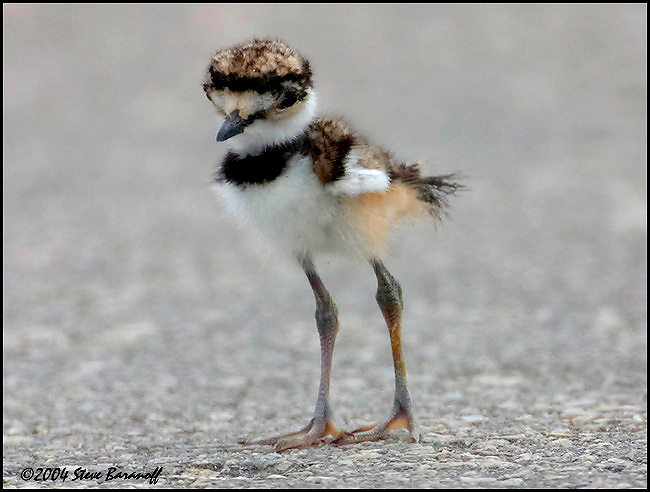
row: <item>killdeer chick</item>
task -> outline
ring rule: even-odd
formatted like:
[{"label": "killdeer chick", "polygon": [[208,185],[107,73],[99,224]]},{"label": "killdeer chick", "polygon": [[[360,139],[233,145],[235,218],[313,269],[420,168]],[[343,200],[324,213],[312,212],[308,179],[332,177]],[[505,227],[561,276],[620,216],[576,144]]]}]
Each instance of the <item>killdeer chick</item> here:
[{"label": "killdeer chick", "polygon": [[[296,432],[256,442],[276,446],[276,450],[314,446],[326,440],[336,444],[346,444],[385,438],[392,429],[406,428],[416,438],[416,424],[412,414],[401,341],[402,292],[399,284],[383,265],[389,230],[402,218],[419,215],[439,217],[446,202],[445,197],[459,188],[451,176],[422,177],[417,166],[400,163],[386,151],[374,145],[339,120],[315,116],[316,96],[312,86],[312,73],[307,60],[280,41],[254,39],[240,45],[216,52],[210,63],[203,87],[222,121],[216,141],[228,143],[229,149],[217,173],[217,189],[237,221],[248,223],[263,233],[280,248],[295,257],[302,267],[312,288],[316,303],[316,321],[321,347],[321,376],[314,416],[306,427]],[[330,371],[335,340],[338,329],[337,308],[312,263],[313,254],[331,252],[357,256],[368,260],[378,280],[376,299],[387,324],[391,343],[395,375],[395,396],[391,413],[385,421],[350,432],[341,431],[334,425],[329,400]]]}]

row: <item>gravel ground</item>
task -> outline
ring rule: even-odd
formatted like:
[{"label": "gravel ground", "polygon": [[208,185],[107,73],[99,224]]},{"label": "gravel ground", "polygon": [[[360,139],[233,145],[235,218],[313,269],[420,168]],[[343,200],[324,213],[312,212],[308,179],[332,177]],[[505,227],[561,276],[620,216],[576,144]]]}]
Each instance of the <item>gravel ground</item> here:
[{"label": "gravel ground", "polygon": [[[647,483],[647,264],[646,77],[647,9],[646,5],[382,6],[343,5],[165,6],[4,5],[4,178],[3,486],[149,486],[149,481],[120,478],[107,482],[110,466],[126,473],[161,470],[156,484],[171,487],[645,487]],[[212,50],[252,36],[280,36],[310,57],[322,110],[346,115],[354,125],[407,161],[422,160],[430,173],[465,172],[470,190],[453,199],[450,217],[437,226],[421,221],[399,231],[387,266],[401,282],[405,296],[404,345],[414,410],[424,436],[412,445],[399,433],[389,440],[339,448],[327,446],[278,454],[268,447],[243,448],[238,440],[294,430],[306,424],[315,402],[319,367],[312,294],[298,267],[267,252],[264,244],[231,224],[208,185],[222,150],[215,141],[216,123],[200,84]],[[388,335],[374,300],[374,279],[370,267],[326,257],[316,264],[339,307],[341,324],[333,370],[332,401],[338,424],[347,429],[384,418],[392,402],[393,379]],[[21,474],[27,468],[66,467],[68,479],[38,481]],[[77,469],[100,474],[74,480]]]}]

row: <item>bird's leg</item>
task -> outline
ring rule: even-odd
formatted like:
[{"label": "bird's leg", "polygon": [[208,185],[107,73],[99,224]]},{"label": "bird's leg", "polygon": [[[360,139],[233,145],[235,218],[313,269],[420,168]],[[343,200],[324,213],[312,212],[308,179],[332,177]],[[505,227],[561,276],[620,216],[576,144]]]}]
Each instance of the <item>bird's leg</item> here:
[{"label": "bird's leg", "polygon": [[411,403],[406,380],[406,373],[401,344],[401,319],[403,307],[403,301],[401,288],[398,282],[387,270],[381,261],[373,259],[372,263],[378,282],[376,298],[386,322],[390,336],[395,375],[395,394],[393,408],[390,416],[385,422],[360,428],[348,433],[343,434],[333,442],[338,445],[378,440],[386,437],[392,429],[408,429],[413,442],[418,441],[417,427],[411,412]]},{"label": "bird's leg", "polygon": [[342,433],[333,423],[329,402],[329,390],[331,366],[335,340],[338,330],[338,314],[336,306],[315,270],[310,258],[302,259],[302,265],[314,293],[316,304],[316,310],[315,314],[321,347],[321,373],[318,396],[314,416],[308,425],[299,431],[252,443],[261,444],[275,445],[277,451],[282,451],[287,449],[309,447],[317,445],[328,435],[338,438]]}]

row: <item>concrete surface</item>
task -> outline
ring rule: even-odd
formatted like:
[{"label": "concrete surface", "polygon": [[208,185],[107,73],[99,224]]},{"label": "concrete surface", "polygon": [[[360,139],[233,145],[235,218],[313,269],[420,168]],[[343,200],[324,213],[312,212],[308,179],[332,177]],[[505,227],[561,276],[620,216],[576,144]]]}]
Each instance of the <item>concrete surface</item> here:
[{"label": "concrete surface", "polygon": [[[647,9],[645,5],[447,6],[404,5],[100,6],[4,5],[4,181],[3,486],[150,486],[146,480],[105,480],[111,465],[125,473],[162,471],[156,485],[204,487],[646,487],[647,477],[647,296],[646,77]],[[216,123],[200,84],[212,51],[254,35],[282,37],[311,59],[322,111],[343,114],[362,131],[408,161],[422,160],[430,173],[464,172],[471,190],[453,199],[450,218],[437,226],[423,221],[400,230],[386,264],[402,283],[406,302],[404,344],[414,409],[424,433],[421,444],[407,444],[399,434],[390,440],[341,448],[323,447],[278,455],[269,448],[242,449],[237,440],[295,430],[308,422],[315,402],[319,367],[312,294],[298,267],[266,252],[265,245],[233,226],[207,185],[222,150],[215,141]],[[332,400],[338,424],[347,428],[382,419],[390,408],[393,385],[388,337],[374,299],[374,280],[370,267],[325,258],[317,263],[342,315],[333,371]],[[26,467],[67,467],[69,479],[42,482],[20,478]],[[102,476],[72,481],[77,467]]]}]

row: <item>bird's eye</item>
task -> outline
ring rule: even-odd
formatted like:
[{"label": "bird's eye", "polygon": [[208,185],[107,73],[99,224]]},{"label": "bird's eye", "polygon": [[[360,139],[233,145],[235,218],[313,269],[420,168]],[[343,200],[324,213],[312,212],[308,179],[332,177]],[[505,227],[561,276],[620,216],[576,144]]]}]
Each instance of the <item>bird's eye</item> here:
[{"label": "bird's eye", "polygon": [[292,88],[288,88],[283,91],[281,100],[277,107],[280,109],[285,109],[290,107],[295,104],[298,100],[298,91]]}]

